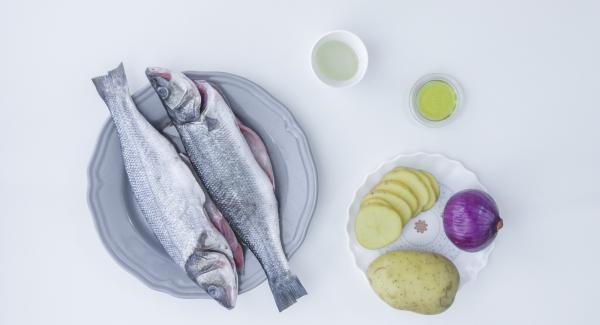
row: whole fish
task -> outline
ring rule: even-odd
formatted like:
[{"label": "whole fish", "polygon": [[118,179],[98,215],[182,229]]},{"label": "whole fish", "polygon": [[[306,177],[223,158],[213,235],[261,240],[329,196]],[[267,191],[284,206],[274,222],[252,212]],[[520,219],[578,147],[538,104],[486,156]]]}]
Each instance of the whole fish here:
[{"label": "whole fish", "polygon": [[252,251],[264,269],[277,306],[280,312],[294,303],[307,292],[296,276],[291,272],[281,244],[279,224],[278,205],[275,195],[271,168],[256,150],[256,143],[252,143],[253,151],[249,142],[258,141],[247,132],[244,134],[235,115],[219,92],[207,82],[202,81],[194,82],[181,73],[159,68],[147,68],[146,73],[153,87],[161,99],[171,120],[177,129],[190,159],[212,198],[242,242]]},{"label": "whole fish", "polygon": [[94,78],[93,82],[98,92],[108,107],[119,138],[126,172],[136,200],[149,226],[172,259],[185,270],[190,278],[213,298],[226,308],[233,308],[237,299],[238,281],[235,270],[232,252],[223,236],[214,226],[209,219],[204,208],[205,195],[190,169],[181,158],[173,145],[150,124],[139,112],[130,95],[124,70],[122,64],[105,75]]}]

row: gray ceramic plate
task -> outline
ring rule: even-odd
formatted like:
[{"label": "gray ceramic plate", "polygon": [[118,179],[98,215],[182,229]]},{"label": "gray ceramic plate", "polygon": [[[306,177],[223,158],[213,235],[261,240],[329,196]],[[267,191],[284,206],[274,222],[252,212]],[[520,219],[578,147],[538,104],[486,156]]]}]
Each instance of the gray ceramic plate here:
[{"label": "gray ceramic plate", "polygon": [[[120,152],[120,146],[113,124],[109,119],[102,131],[89,168],[89,187],[88,200],[102,241],[116,261],[151,288],[184,298],[208,298],[204,291],[195,285],[179,267],[173,263],[146,224],[130,191]],[[281,237],[286,254],[290,257],[303,242],[315,207],[317,194],[317,175],[306,137],[288,109],[259,86],[239,76],[217,72],[190,72],[186,75],[194,79],[204,79],[216,85],[224,93],[237,116],[260,135],[268,148],[273,166],[276,184],[276,194],[280,205]],[[153,90],[148,86],[132,95],[141,113],[158,129],[163,131],[181,149],[180,141],[175,132],[170,132],[166,112]],[[240,293],[250,290],[263,282],[266,278],[263,270],[251,252],[246,251],[245,273],[240,276]]]}]

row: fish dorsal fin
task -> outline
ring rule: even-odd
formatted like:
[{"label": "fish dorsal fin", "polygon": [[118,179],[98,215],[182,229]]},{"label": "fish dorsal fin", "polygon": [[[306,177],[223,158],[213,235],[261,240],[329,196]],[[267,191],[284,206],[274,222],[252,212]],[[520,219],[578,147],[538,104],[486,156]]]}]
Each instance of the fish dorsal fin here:
[{"label": "fish dorsal fin", "polygon": [[168,136],[173,137],[179,137],[179,133],[175,126],[172,122],[170,122],[162,129],[162,133]]}]

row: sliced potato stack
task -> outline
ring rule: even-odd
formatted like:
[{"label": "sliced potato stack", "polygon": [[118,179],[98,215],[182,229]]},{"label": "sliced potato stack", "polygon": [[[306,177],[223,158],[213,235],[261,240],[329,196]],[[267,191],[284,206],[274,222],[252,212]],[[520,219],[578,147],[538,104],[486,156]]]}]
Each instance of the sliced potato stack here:
[{"label": "sliced potato stack", "polygon": [[433,207],[439,198],[440,192],[439,184],[433,175],[426,171],[405,167],[398,167],[385,175],[379,184],[373,188],[371,192],[364,197],[355,224],[355,231],[358,242],[367,249],[377,249],[388,245],[398,239],[402,231],[402,227],[418,214]]}]

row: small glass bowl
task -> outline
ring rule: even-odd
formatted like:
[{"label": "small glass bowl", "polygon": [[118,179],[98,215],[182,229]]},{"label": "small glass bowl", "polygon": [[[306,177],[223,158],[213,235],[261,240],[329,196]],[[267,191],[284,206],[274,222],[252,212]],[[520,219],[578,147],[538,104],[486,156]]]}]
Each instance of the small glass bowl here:
[{"label": "small glass bowl", "polygon": [[[409,99],[409,105],[411,113],[414,119],[424,126],[433,127],[439,127],[444,126],[454,120],[461,110],[463,99],[463,93],[461,87],[455,79],[448,75],[437,73],[432,73],[424,76],[417,81],[412,88]],[[453,113],[445,119],[437,121],[428,119],[421,115],[417,106],[417,96],[420,89],[428,82],[437,80],[438,81],[442,81],[450,85],[454,90],[456,94],[456,104]]]}]

